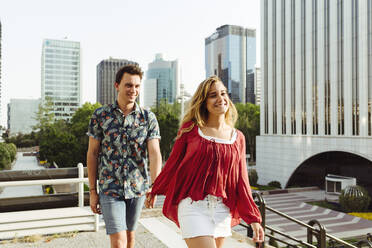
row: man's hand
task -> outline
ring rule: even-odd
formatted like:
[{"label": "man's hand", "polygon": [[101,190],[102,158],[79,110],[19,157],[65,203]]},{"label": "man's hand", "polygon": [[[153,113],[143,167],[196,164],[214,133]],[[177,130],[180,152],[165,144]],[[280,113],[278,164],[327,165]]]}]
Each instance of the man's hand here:
[{"label": "man's hand", "polygon": [[146,197],[145,204],[146,208],[154,208],[156,201],[157,197],[156,195],[152,195],[151,193],[151,189],[146,193]]},{"label": "man's hand", "polygon": [[256,242],[260,243],[264,241],[264,231],[262,227],[259,223],[251,223],[251,227],[252,227],[254,233],[253,237],[253,241]]},{"label": "man's hand", "polygon": [[96,214],[100,214],[102,213],[101,210],[99,203],[99,197],[97,193],[98,192],[92,191],[90,193],[90,205],[92,212]]}]

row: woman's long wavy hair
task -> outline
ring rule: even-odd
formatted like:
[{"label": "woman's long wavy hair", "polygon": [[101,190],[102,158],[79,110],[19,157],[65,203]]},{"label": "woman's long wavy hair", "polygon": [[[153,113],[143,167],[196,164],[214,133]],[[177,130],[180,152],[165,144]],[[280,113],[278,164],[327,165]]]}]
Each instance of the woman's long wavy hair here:
[{"label": "woman's long wavy hair", "polygon": [[[204,127],[208,119],[208,111],[206,106],[206,102],[208,95],[208,93],[213,84],[217,82],[223,82],[216,76],[211,76],[202,82],[198,87],[190,102],[188,109],[181,122],[181,126],[187,122],[191,121],[195,124],[200,127]],[[226,123],[232,127],[234,127],[238,116],[237,110],[231,100],[228,97],[228,109],[225,115],[225,119]],[[180,130],[180,134],[177,137],[182,135],[183,131],[187,132],[188,130]],[[186,128],[191,130],[193,128]]]}]

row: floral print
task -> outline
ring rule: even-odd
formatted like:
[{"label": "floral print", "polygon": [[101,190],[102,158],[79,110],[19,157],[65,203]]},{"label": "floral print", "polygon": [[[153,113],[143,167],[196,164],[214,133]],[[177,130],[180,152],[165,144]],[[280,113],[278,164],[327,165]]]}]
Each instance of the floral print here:
[{"label": "floral print", "polygon": [[140,108],[136,103],[133,111],[126,116],[124,116],[117,103],[106,105],[95,110],[89,124],[87,135],[92,137],[100,141],[100,153],[98,159],[98,179],[100,191],[107,195],[119,198],[128,199],[141,196],[148,190],[149,185],[147,141],[155,138],[160,139],[159,125],[153,112]]}]

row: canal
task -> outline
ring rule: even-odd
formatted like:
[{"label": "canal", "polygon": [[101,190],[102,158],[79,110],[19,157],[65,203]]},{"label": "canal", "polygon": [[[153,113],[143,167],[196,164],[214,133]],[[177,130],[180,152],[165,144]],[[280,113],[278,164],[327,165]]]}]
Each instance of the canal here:
[{"label": "canal", "polygon": [[[8,187],[4,188],[2,193],[0,193],[0,198],[22,197],[27,196],[32,196],[43,195],[42,186],[36,185],[34,186],[26,186]],[[17,155],[17,159],[15,164],[12,169],[14,171],[18,170],[20,171],[24,171],[21,173],[35,173],[31,170],[36,170],[43,169],[45,168],[38,165],[38,164],[35,156],[23,156],[23,152],[18,152]]]}]

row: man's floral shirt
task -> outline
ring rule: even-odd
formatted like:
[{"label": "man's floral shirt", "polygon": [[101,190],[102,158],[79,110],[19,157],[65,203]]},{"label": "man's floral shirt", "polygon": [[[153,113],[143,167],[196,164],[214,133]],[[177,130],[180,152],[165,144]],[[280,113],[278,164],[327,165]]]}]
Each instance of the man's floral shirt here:
[{"label": "man's floral shirt", "polygon": [[135,103],[135,109],[125,117],[118,105],[116,101],[114,104],[106,105],[95,110],[89,124],[87,135],[92,137],[100,141],[100,153],[98,159],[98,180],[100,192],[118,198],[128,199],[141,196],[148,190],[150,178],[148,172],[148,166],[147,141],[155,138],[160,139],[159,125],[155,116],[151,111],[144,110]]}]

